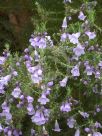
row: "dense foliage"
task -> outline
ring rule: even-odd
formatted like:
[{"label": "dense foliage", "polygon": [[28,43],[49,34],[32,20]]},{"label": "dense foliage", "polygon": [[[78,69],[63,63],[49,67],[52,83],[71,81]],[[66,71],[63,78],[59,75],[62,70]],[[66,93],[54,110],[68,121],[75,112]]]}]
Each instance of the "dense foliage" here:
[{"label": "dense foliage", "polygon": [[64,0],[63,4],[65,7],[65,15],[61,25],[59,33],[53,33],[51,37],[47,32],[48,21],[47,18],[49,13],[46,12],[38,2],[35,3],[40,19],[35,25],[36,27],[29,41],[30,44],[28,48],[26,48],[22,54],[17,53],[11,53],[9,49],[9,45],[7,43],[3,53],[0,57],[0,123],[0,135],[3,136],[31,136],[46,136],[50,135],[65,136],[69,135],[76,136],[87,136],[102,136],[102,123],[101,119],[102,111],[102,52],[101,41],[99,40],[101,32],[101,28],[96,24],[96,15],[95,8],[97,5],[97,1],[90,2],[84,1],[80,8],[74,9],[71,6],[71,4],[75,3],[70,0]]}]

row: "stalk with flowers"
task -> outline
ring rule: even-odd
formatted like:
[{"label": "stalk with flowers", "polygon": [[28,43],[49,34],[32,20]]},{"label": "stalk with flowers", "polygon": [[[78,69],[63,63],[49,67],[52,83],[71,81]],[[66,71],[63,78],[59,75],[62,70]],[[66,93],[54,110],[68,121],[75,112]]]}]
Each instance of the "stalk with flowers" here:
[{"label": "stalk with flowers", "polygon": [[[39,31],[38,26],[36,31],[31,36],[30,41],[30,46],[26,48],[21,56],[17,53],[13,54],[9,51],[9,48],[6,44],[6,48],[0,58],[0,106],[1,104],[0,113],[0,135],[3,136],[49,136],[54,135],[65,136],[69,135],[78,136],[102,136],[101,114],[102,116],[102,77],[101,79],[102,72],[101,47],[98,43],[98,39],[97,34],[99,30],[95,27],[94,22],[94,16],[91,17],[91,13],[93,16],[94,10],[95,2],[90,3],[86,2],[81,6],[81,8],[74,11],[70,9],[71,0],[64,1],[66,13],[62,23],[62,28],[61,32],[53,36],[49,36],[45,30],[46,27],[41,22],[41,31]],[[75,23],[71,22],[73,18],[71,14],[75,14],[78,20]],[[67,13],[68,9],[71,13],[68,17]]]}]

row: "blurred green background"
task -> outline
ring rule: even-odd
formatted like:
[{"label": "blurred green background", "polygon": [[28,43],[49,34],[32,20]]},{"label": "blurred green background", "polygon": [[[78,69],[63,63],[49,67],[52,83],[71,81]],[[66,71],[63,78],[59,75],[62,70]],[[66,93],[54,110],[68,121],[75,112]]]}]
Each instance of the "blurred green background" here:
[{"label": "blurred green background", "polygon": [[[37,20],[40,20],[40,17],[38,15],[38,14],[35,3],[37,1],[49,14],[48,16],[47,31],[51,34],[58,31],[61,27],[62,20],[64,16],[64,7],[63,0],[0,0],[0,51],[1,53],[4,48],[5,43],[9,43],[12,51],[18,51],[22,52],[23,49],[28,46],[29,40],[30,35],[33,33],[35,26],[35,22],[36,24]],[[98,3],[96,7],[96,24],[102,28],[102,0],[97,0]],[[72,6],[75,8],[80,7],[80,6],[83,1],[84,0],[72,0]],[[91,1],[93,0],[89,0]]]}]

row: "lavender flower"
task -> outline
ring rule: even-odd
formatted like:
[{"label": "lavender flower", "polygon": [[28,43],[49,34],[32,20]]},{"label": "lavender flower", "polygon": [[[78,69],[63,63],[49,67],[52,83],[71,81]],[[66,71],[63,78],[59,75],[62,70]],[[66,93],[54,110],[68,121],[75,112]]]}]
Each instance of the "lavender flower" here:
[{"label": "lavender flower", "polygon": [[1,57],[0,55],[0,65],[3,65],[5,63],[6,59],[5,57]]},{"label": "lavender flower", "polygon": [[98,66],[102,67],[102,61],[100,61],[98,65]]},{"label": "lavender flower", "polygon": [[34,115],[35,113],[35,111],[33,106],[30,102],[27,107],[28,113],[28,115]]},{"label": "lavender flower", "polygon": [[12,116],[10,112],[10,109],[5,101],[4,102],[2,105],[2,108],[3,110],[1,114],[2,118],[3,116],[6,117],[5,123],[10,124],[8,123],[12,120]]},{"label": "lavender flower", "polygon": [[73,49],[73,53],[74,52],[76,56],[80,57],[81,55],[85,54],[84,50],[84,46],[83,48],[79,43],[76,48]]},{"label": "lavender flower", "polygon": [[67,26],[67,18],[66,17],[63,19],[62,28],[65,28],[66,30]]},{"label": "lavender flower", "polygon": [[49,100],[46,96],[45,94],[42,94],[40,98],[39,97],[38,102],[40,102],[40,104],[45,105],[46,105],[47,102],[49,102]]},{"label": "lavender flower", "polygon": [[89,40],[94,39],[96,36],[95,32],[86,31],[85,33],[89,38]]},{"label": "lavender flower", "polygon": [[28,70],[31,74],[31,79],[34,84],[39,84],[42,80],[42,70],[40,66],[41,65],[36,65],[38,66],[30,67],[29,66]]},{"label": "lavender flower", "polygon": [[3,130],[3,128],[1,124],[0,125],[0,134]]},{"label": "lavender flower", "polygon": [[77,65],[73,67],[71,71],[72,75],[72,76],[76,77],[81,75],[80,74],[78,66]]},{"label": "lavender flower", "polygon": [[77,129],[74,136],[80,136],[80,131],[81,130]]},{"label": "lavender flower", "polygon": [[58,121],[56,119],[55,124],[55,128],[53,130],[57,132],[60,132],[61,130],[59,127]]},{"label": "lavender flower", "polygon": [[34,98],[30,96],[27,96],[27,99],[28,103],[32,103],[34,100]]},{"label": "lavender flower", "polygon": [[21,94],[21,89],[17,86],[13,91],[11,94],[14,98],[19,98]]},{"label": "lavender flower", "polygon": [[70,112],[71,110],[71,104],[67,102],[63,104],[60,108],[61,111],[66,112]]},{"label": "lavender flower", "polygon": [[102,134],[99,132],[93,132],[93,135],[91,136],[102,136]]},{"label": "lavender flower", "polygon": [[76,122],[76,121],[73,117],[69,117],[71,118],[67,119],[67,124],[69,127],[70,128],[74,128],[74,126]]},{"label": "lavender flower", "polygon": [[89,116],[89,114],[88,113],[79,111],[80,115],[84,117],[84,118],[88,118]]},{"label": "lavender flower", "polygon": [[86,16],[85,17],[82,11],[80,11],[78,18],[81,20],[85,20]]},{"label": "lavender flower", "polygon": [[61,87],[65,87],[67,83],[68,79],[68,77],[66,77],[61,81],[59,82]]},{"label": "lavender flower", "polygon": [[33,123],[35,123],[35,124],[40,126],[41,125],[45,124],[46,122],[46,120],[42,112],[38,110],[37,110],[34,116],[31,117],[33,118],[31,118]]},{"label": "lavender flower", "polygon": [[37,47],[40,39],[40,36],[34,37],[33,35],[29,40],[29,41],[31,45],[31,46],[36,47]]},{"label": "lavender flower", "polygon": [[102,128],[102,125],[98,122],[96,120],[95,125],[95,127],[98,128]]},{"label": "lavender flower", "polygon": [[86,67],[86,72],[88,76],[91,76],[93,73],[93,68],[88,65]]},{"label": "lavender flower", "polygon": [[84,128],[85,132],[89,133],[90,132],[90,128],[85,128],[85,130]]},{"label": "lavender flower", "polygon": [[38,46],[38,47],[43,49],[46,48],[46,39],[42,37],[39,41]]},{"label": "lavender flower", "polygon": [[100,73],[101,72],[97,71],[95,73],[95,78],[101,79],[100,78]]},{"label": "lavender flower", "polygon": [[52,82],[54,81],[51,81],[47,83],[48,88],[49,87],[52,87],[54,83]]},{"label": "lavender flower", "polygon": [[71,34],[73,35],[70,34],[68,35],[70,42],[74,44],[78,44],[79,42],[78,38],[80,37],[80,32],[76,33]]},{"label": "lavender flower", "polygon": [[60,41],[63,42],[65,42],[68,37],[67,33],[63,33],[61,36],[61,37]]},{"label": "lavender flower", "polygon": [[18,77],[18,75],[17,71],[13,71],[12,75],[16,77],[17,75]]}]

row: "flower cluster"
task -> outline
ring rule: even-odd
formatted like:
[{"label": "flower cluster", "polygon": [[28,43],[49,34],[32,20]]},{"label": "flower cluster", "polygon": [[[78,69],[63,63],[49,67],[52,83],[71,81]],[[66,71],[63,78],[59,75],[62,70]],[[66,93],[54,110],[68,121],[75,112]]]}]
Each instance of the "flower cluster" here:
[{"label": "flower cluster", "polygon": [[[101,79],[102,71],[101,48],[97,42],[97,34],[91,26],[86,12],[81,8],[81,11],[76,11],[78,12],[77,17],[80,24],[80,29],[74,31],[69,29],[67,21],[71,21],[73,17],[64,17],[62,24],[62,30],[57,44],[52,39],[46,32],[31,35],[30,41],[30,46],[24,50],[23,55],[19,57],[17,54],[14,56],[7,50],[4,51],[2,56],[0,56],[0,120],[0,135],[11,136],[19,136],[26,135],[23,129],[25,124],[23,122],[25,118],[29,118],[29,122],[30,126],[28,131],[31,136],[44,134],[45,135],[56,133],[59,132],[64,136],[65,128],[74,130],[74,134],[69,134],[69,132],[66,132],[67,135],[82,136],[80,135],[97,136],[102,136],[102,127],[100,117],[102,113],[102,102],[101,98],[102,94],[102,77]],[[70,0],[64,0],[64,4],[70,4],[73,2]],[[62,117],[64,119],[61,121]],[[63,121],[65,126],[63,126]]]}]

